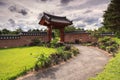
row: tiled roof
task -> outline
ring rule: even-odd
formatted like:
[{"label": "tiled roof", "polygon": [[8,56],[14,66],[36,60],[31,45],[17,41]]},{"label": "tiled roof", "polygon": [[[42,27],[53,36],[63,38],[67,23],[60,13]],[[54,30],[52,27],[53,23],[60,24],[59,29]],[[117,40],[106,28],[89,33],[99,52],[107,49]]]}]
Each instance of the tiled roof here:
[{"label": "tiled roof", "polygon": [[113,36],[115,34],[111,32],[104,32],[106,33],[102,33],[99,35],[104,36]]},{"label": "tiled roof", "polygon": [[44,35],[42,36],[47,35],[47,32],[21,32],[21,33],[17,35],[11,34],[4,34],[0,35],[0,40],[15,39],[19,39],[21,35],[22,36],[39,36]]},{"label": "tiled roof", "polygon": [[56,16],[48,14],[49,13],[44,13],[43,19],[44,17],[47,21],[56,22],[63,23],[72,24],[72,21],[69,20],[65,17]]},{"label": "tiled roof", "polygon": [[47,35],[47,32],[21,32],[20,35],[25,35],[30,36],[43,35]]},{"label": "tiled roof", "polygon": [[19,39],[20,37],[20,35],[7,34],[3,34],[5,35],[0,35],[0,40],[13,39]]}]

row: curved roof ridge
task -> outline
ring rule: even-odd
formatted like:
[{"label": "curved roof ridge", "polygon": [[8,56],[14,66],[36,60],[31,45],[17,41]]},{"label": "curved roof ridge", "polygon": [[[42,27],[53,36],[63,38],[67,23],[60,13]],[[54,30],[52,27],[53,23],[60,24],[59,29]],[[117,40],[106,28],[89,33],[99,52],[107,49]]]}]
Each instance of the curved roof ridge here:
[{"label": "curved roof ridge", "polygon": [[44,11],[44,15],[46,15],[50,17],[59,18],[65,18],[66,20],[66,16],[58,16],[49,14],[45,12]]}]

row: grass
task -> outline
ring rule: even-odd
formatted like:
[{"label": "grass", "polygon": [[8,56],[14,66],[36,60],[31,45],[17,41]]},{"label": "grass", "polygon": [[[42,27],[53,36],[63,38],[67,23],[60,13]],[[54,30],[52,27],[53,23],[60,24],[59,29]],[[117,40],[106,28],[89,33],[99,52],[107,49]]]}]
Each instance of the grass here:
[{"label": "grass", "polygon": [[[119,51],[117,55],[115,56],[117,57],[112,58],[106,66],[104,70],[104,71],[97,75],[98,76],[94,78],[90,78],[90,80],[120,80],[120,48]],[[120,39],[116,38],[113,38],[113,40],[114,40],[118,43],[120,44]]]},{"label": "grass", "polygon": [[4,49],[0,49],[0,80],[10,80],[10,79],[12,80],[16,77],[33,68],[35,64],[36,60],[35,56],[36,57],[38,55],[42,54],[46,54],[46,56],[48,56],[52,53],[56,52],[56,49],[42,47],[38,47],[36,46],[34,47],[24,47],[16,48]]},{"label": "grass", "polygon": [[114,40],[119,44],[120,44],[120,39],[118,38],[111,38]]},{"label": "grass", "polygon": [[96,78],[92,78],[89,80],[120,80],[120,51],[115,58],[111,59],[105,68],[103,72],[99,74]]}]

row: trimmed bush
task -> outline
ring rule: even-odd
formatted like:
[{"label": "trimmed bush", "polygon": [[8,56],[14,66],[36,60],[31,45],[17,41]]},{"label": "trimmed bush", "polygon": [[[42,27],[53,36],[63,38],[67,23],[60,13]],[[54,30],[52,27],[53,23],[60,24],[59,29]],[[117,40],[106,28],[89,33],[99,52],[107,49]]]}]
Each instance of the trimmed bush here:
[{"label": "trimmed bush", "polygon": [[51,62],[50,58],[43,53],[44,54],[40,54],[37,58],[36,64],[35,65],[35,69],[38,68],[45,68],[50,66],[51,64],[50,60]]},{"label": "trimmed bush", "polygon": [[76,56],[79,52],[79,50],[74,47],[69,46],[72,48],[65,50],[65,47],[61,47],[57,48],[57,52],[53,54],[49,55],[51,56],[47,56],[44,54],[42,54],[37,57],[37,61],[35,65],[35,69],[34,67],[35,71],[38,71],[39,68],[46,68],[50,66],[58,64],[63,61],[67,61],[69,59],[73,56]]},{"label": "trimmed bush", "polygon": [[119,46],[119,44],[111,38],[109,37],[103,37],[105,38],[101,38],[98,40],[98,44],[99,48],[100,48],[109,52],[110,53],[114,53],[118,50]]}]

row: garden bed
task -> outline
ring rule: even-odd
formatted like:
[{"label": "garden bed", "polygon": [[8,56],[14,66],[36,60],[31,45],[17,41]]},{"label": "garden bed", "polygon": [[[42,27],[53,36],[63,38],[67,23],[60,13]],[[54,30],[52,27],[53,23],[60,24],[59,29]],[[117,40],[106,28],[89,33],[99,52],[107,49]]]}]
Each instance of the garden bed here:
[{"label": "garden bed", "polygon": [[44,53],[47,57],[48,56],[51,54],[56,52],[56,49],[51,48],[41,47],[33,46],[35,47],[24,47],[14,48],[4,49],[0,49],[0,60],[1,58],[0,63],[0,80],[10,80],[10,79],[12,80],[17,77],[24,74],[28,71],[33,69],[35,65],[36,61],[36,56],[37,56]]},{"label": "garden bed", "polygon": [[[119,68],[120,62],[120,48],[118,47],[115,52],[117,52],[116,56],[117,57],[113,57],[106,66],[104,70],[104,71],[97,75],[97,77],[88,79],[91,80],[120,80],[120,66]],[[118,44],[120,45],[120,39],[118,38],[111,38],[111,40],[113,40]],[[106,44],[107,40],[104,39],[101,41],[104,41]],[[108,39],[108,38],[107,37],[107,39]],[[113,46],[113,48],[114,48],[114,47]],[[118,50],[119,51],[117,51],[117,50]]]},{"label": "garden bed", "polygon": [[33,46],[31,47],[22,47],[14,48],[4,49],[0,49],[0,60],[1,58],[0,65],[0,80],[12,80],[22,75],[26,74],[26,72],[31,71],[38,71],[38,70],[46,68],[51,66],[56,65],[62,62],[66,61],[74,56],[76,56],[79,52],[79,50],[74,47],[69,46],[65,46],[57,47],[56,49],[52,48],[43,47],[37,46]]}]

